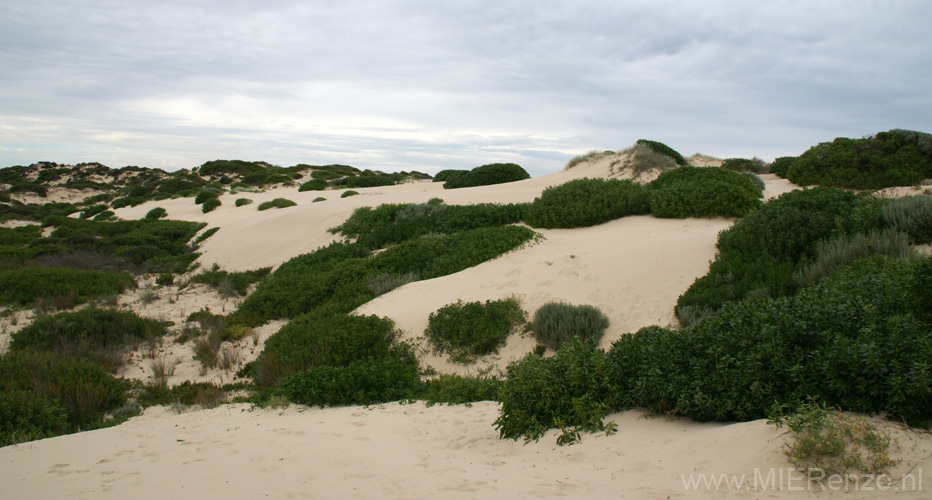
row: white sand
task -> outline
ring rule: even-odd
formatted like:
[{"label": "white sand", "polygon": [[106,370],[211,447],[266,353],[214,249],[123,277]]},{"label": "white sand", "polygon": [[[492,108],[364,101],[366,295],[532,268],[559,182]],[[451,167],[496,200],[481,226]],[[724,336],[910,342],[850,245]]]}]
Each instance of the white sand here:
[{"label": "white sand", "polygon": [[[468,406],[387,405],[371,408],[354,407],[257,410],[241,404],[179,414],[158,406],[118,427],[0,448],[0,497],[5,498],[375,498],[786,498],[790,497],[849,498],[929,498],[923,491],[810,491],[782,454],[785,433],[761,421],[732,424],[705,424],[665,417],[648,419],[640,409],[610,416],[620,430],[615,436],[585,436],[582,445],[557,447],[555,430],[534,444],[500,440],[492,424],[498,414],[498,404],[486,402]],[[454,275],[408,284],[361,307],[358,312],[391,316],[409,339],[421,336],[429,313],[456,300],[487,300],[516,295],[531,314],[541,304],[554,299],[599,306],[612,320],[603,345],[643,326],[672,324],[675,300],[714,258],[716,234],[730,225],[731,220],[663,220],[650,217],[630,217],[590,228],[540,231],[547,239]],[[361,195],[340,200],[338,191],[298,193],[296,187],[222,196],[223,206],[206,215],[190,199],[166,200],[117,211],[120,218],[140,217],[156,206],[163,206],[172,218],[203,221],[222,229],[202,245],[204,268],[216,263],[231,271],[276,265],[334,239],[326,230],[344,221],[354,208],[384,203],[423,202],[438,196],[450,204],[531,201],[545,188],[577,177],[623,177],[609,156],[593,164],[521,182],[478,188],[444,191],[439,183],[419,182],[394,187],[359,189]],[[175,290],[149,306],[138,303],[138,290],[120,302],[147,315],[175,320],[207,304],[216,313],[234,306],[197,288],[188,296]],[[910,473],[915,480],[931,464],[932,438],[926,433],[904,430],[880,421],[896,435],[903,463],[891,471],[897,477]],[[443,372],[497,372],[535,346],[533,340],[515,334],[500,354],[467,368],[426,351],[423,363]],[[189,347],[166,345],[160,355],[180,359],[174,382],[184,379],[228,380],[229,373],[196,374]],[[745,476],[737,487],[688,489],[683,480],[704,480],[698,474]],[[258,212],[255,205],[279,196],[295,200],[297,207]],[[774,176],[764,176],[767,198],[796,188]],[[147,380],[145,361],[127,369],[127,376]],[[253,198],[254,204],[238,208],[233,203],[237,197]],[[262,340],[281,325],[268,325]],[[327,202],[311,203],[316,196],[326,196]]]}]

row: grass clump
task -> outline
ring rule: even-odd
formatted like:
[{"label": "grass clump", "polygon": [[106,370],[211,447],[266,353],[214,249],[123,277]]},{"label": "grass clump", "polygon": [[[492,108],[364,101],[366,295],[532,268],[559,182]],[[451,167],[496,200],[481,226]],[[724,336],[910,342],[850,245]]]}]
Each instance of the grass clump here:
[{"label": "grass clump", "polygon": [[314,203],[325,201],[327,201],[327,199],[323,197],[317,197],[312,200],[313,204]]},{"label": "grass clump", "polygon": [[663,218],[709,217],[721,216],[726,217],[741,217],[761,205],[762,190],[750,177],[722,168],[704,168],[687,166],[664,172],[650,184],[650,210],[652,215]]},{"label": "grass clump", "polygon": [[205,188],[196,195],[195,200],[195,204],[203,204],[209,200],[213,199],[217,199],[222,193],[221,189],[211,188]]},{"label": "grass clump", "polygon": [[578,155],[570,159],[564,169],[567,170],[583,162],[590,162],[595,161],[603,157],[615,154],[615,152],[610,150],[603,151],[597,150],[592,150],[585,154]]},{"label": "grass clump", "polygon": [[831,240],[823,241],[818,244],[815,257],[811,263],[799,265],[793,277],[794,283],[797,288],[802,288],[810,286],[844,268],[858,260],[868,258],[874,255],[884,255],[899,258],[913,258],[918,257],[917,253],[909,244],[909,240],[906,234],[891,230],[878,231],[873,229],[869,234],[859,233],[852,235],[843,235]]},{"label": "grass clump", "polygon": [[238,207],[245,206],[253,203],[253,199],[243,198],[238,198],[235,202],[235,206]]},{"label": "grass clump", "polygon": [[275,199],[258,204],[258,210],[262,211],[273,208],[285,208],[298,205],[294,201],[283,198],[275,198]]},{"label": "grass clump", "polygon": [[924,195],[920,196],[909,196],[892,200],[886,203],[883,208],[883,221],[884,225],[905,233],[909,236],[910,241],[915,244],[925,244],[932,243],[932,196]]},{"label": "grass clump", "polygon": [[647,214],[650,210],[650,196],[647,189],[642,185],[628,180],[577,179],[558,186],[549,187],[526,208],[524,219],[532,227],[555,228],[567,228],[591,226],[631,215]]},{"label": "grass clump", "polygon": [[562,302],[550,302],[543,305],[535,312],[532,322],[532,328],[538,341],[542,344],[552,349],[557,350],[565,343],[575,338],[597,345],[609,324],[609,320],[598,308],[588,305],[574,305]]},{"label": "grass clump", "polygon": [[324,190],[327,188],[328,184],[326,180],[320,179],[313,179],[303,183],[299,187],[298,191],[301,192],[316,190],[314,191]]},{"label": "grass clump", "polygon": [[439,404],[466,404],[477,401],[497,401],[504,382],[500,379],[489,377],[466,377],[458,375],[442,375],[426,380],[423,385],[419,398],[425,400],[428,405]]},{"label": "grass clump", "polygon": [[207,213],[212,211],[219,207],[222,204],[219,198],[211,198],[207,200],[202,204],[202,213]]},{"label": "grass clump", "polygon": [[815,403],[803,404],[794,414],[775,420],[778,427],[785,423],[792,435],[792,441],[786,443],[784,453],[798,469],[806,471],[810,480],[821,481],[828,476],[846,474],[851,470],[864,474],[882,474],[902,460],[890,458],[890,451],[894,442],[889,433],[879,429],[863,417],[848,416]]},{"label": "grass clump", "polygon": [[160,207],[156,207],[148,212],[145,217],[147,219],[158,220],[167,217],[167,212],[164,208]]},{"label": "grass clump", "polygon": [[482,302],[458,302],[449,304],[430,314],[427,327],[424,333],[431,343],[441,351],[449,353],[454,361],[469,362],[477,357],[494,353],[506,342],[508,336],[525,322],[526,316],[517,298],[512,297],[506,299]]},{"label": "grass clump", "polygon": [[234,295],[245,296],[249,286],[268,276],[271,272],[271,268],[261,268],[256,270],[239,272],[229,272],[221,269],[215,264],[210,270],[206,270],[191,277],[190,281],[193,283],[203,283],[219,290],[227,290]]},{"label": "grass clump", "polygon": [[372,276],[368,276],[366,279],[368,287],[372,293],[374,298],[389,292],[406,284],[420,280],[420,275],[416,272],[410,272],[399,275],[392,274],[387,272],[385,272]]},{"label": "grass clump", "polygon": [[678,152],[665,144],[660,142],[642,139],[640,139],[636,142],[636,146],[644,146],[657,153],[668,157],[674,160],[675,164],[681,166],[686,166],[688,161]]},{"label": "grass clump", "polygon": [[451,189],[498,184],[518,181],[530,178],[526,170],[514,163],[495,163],[480,166],[461,174],[448,177],[443,186],[446,189]]},{"label": "grass clump", "polygon": [[360,194],[359,192],[352,190],[345,190],[347,191],[343,191],[340,197],[342,198],[346,198],[351,196],[355,196]]}]

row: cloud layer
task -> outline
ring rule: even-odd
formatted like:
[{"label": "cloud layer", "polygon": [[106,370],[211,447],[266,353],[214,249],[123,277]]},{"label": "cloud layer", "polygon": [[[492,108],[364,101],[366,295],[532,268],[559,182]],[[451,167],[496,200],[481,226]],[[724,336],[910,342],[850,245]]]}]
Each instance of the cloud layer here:
[{"label": "cloud layer", "polygon": [[858,137],[894,127],[932,131],[932,31],[932,2],[796,2],[556,1],[533,2],[321,1],[154,1],[9,2],[0,13],[0,67],[5,69],[0,91],[0,167],[46,160],[62,162],[99,161],[115,167],[132,164],[170,169],[189,168],[216,158],[263,160],[282,165],[342,162],[366,169],[436,171],[442,168],[466,168],[493,161],[515,161],[537,174],[560,169],[569,157],[593,149],[620,149],[643,137],[663,141],[686,155],[701,152],[722,157],[798,155],[811,145],[840,136]]}]

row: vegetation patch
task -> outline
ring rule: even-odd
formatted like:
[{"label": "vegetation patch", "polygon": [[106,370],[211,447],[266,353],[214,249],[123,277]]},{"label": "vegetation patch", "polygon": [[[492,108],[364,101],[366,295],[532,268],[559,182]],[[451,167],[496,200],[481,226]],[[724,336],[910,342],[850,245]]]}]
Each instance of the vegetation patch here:
[{"label": "vegetation patch", "polygon": [[249,286],[268,276],[271,272],[271,268],[262,268],[257,270],[240,272],[229,272],[221,269],[216,264],[209,270],[203,271],[191,277],[190,281],[193,283],[203,283],[217,289],[222,295],[231,296],[245,296]]},{"label": "vegetation patch", "polygon": [[598,150],[592,150],[585,154],[578,155],[570,159],[564,169],[569,169],[574,167],[583,162],[590,162],[596,161],[606,156],[617,154],[613,151],[609,150],[604,151]]},{"label": "vegetation patch", "polygon": [[64,313],[38,318],[32,324],[13,334],[10,348],[14,350],[30,348],[40,350],[47,350],[82,355],[91,355],[116,347],[126,348],[148,339],[161,337],[165,332],[165,326],[160,322],[139,317],[136,313],[107,309],[98,309],[90,308],[75,312]]},{"label": "vegetation patch", "polygon": [[212,211],[221,206],[221,202],[219,198],[212,198],[205,201],[202,205],[202,212],[207,213]]},{"label": "vegetation patch", "polygon": [[235,206],[238,207],[245,206],[253,203],[253,199],[243,198],[238,198],[235,202]]},{"label": "vegetation patch", "polygon": [[650,184],[650,211],[653,216],[665,218],[709,217],[721,216],[728,217],[741,217],[761,205],[762,190],[747,176],[722,168],[710,167],[706,168],[686,166],[666,171]]},{"label": "vegetation patch", "polygon": [[932,196],[909,196],[892,200],[886,203],[883,208],[883,221],[884,225],[902,232],[908,235],[910,241],[915,244],[927,244],[932,243]]},{"label": "vegetation patch", "polygon": [[687,166],[687,161],[680,153],[663,143],[650,140],[640,139],[636,142],[636,146],[644,146],[657,153],[668,157],[674,160],[677,166]]},{"label": "vegetation patch", "polygon": [[454,176],[457,176],[461,174],[465,174],[469,172],[469,170],[455,169],[445,169],[447,170],[442,170],[435,174],[432,181],[435,182],[445,182]]},{"label": "vegetation patch", "polygon": [[343,198],[347,198],[347,197],[359,195],[359,192],[358,192],[354,190],[345,190],[347,191],[343,191],[340,197]]},{"label": "vegetation patch", "polygon": [[562,302],[550,302],[543,305],[535,312],[531,327],[540,343],[552,349],[557,350],[565,343],[575,338],[584,341],[597,345],[609,324],[609,320],[598,308],[588,305],[574,305]]},{"label": "vegetation patch", "polygon": [[35,304],[37,300],[43,299],[54,303],[60,298],[68,298],[66,307],[72,307],[94,297],[112,294],[118,295],[128,288],[135,288],[136,280],[128,274],[115,272],[78,270],[63,268],[33,267],[24,267],[10,270],[0,270],[0,303],[4,304],[25,306]]},{"label": "vegetation patch", "polygon": [[460,362],[469,362],[480,356],[496,353],[501,346],[505,344],[508,336],[525,322],[526,316],[517,298],[512,297],[506,299],[482,302],[459,302],[449,304],[430,314],[425,335],[440,351],[450,353],[453,360]]},{"label": "vegetation patch", "polygon": [[567,228],[591,226],[631,215],[649,214],[650,208],[650,194],[643,185],[627,180],[577,179],[558,186],[549,187],[527,207],[523,219],[532,227],[555,228]]},{"label": "vegetation patch", "polygon": [[298,205],[294,201],[283,198],[275,198],[275,199],[258,204],[258,210],[262,211],[273,208],[285,208]]},{"label": "vegetation patch", "polygon": [[446,189],[450,189],[490,185],[519,181],[530,178],[526,170],[514,163],[495,163],[477,167],[465,173],[448,177],[443,186]]}]

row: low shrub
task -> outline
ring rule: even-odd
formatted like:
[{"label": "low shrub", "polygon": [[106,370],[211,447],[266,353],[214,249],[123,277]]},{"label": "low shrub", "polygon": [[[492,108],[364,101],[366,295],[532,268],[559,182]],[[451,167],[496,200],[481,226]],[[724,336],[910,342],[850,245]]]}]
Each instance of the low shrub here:
[{"label": "low shrub", "polygon": [[909,196],[892,200],[886,203],[883,208],[883,222],[884,226],[892,228],[907,234],[911,242],[915,244],[925,244],[932,243],[932,196]]},{"label": "low shrub", "polygon": [[89,308],[75,312],[63,313],[38,318],[30,325],[13,334],[10,346],[11,350],[31,349],[73,353],[81,355],[92,355],[96,352],[105,351],[113,347],[122,348],[134,345],[147,339],[161,337],[165,332],[165,326],[157,321],[143,318],[134,313],[108,309],[97,309]]},{"label": "low shrub", "polygon": [[594,432],[599,431],[614,432],[614,426],[605,424],[602,420],[609,410],[617,389],[610,380],[607,359],[603,351],[596,349],[590,342],[574,341],[562,347],[554,357],[545,358],[532,354],[510,365],[507,370],[507,377],[500,392],[501,414],[494,423],[502,438],[518,439],[523,436],[526,441],[537,440],[551,428],[561,429],[562,433],[558,440],[559,444],[570,444],[579,440],[581,431]]},{"label": "low shrub", "polygon": [[211,188],[205,188],[199,192],[195,198],[195,204],[202,204],[209,200],[213,199],[217,199],[222,193],[221,189]]},{"label": "low shrub", "polygon": [[273,208],[285,208],[298,205],[293,201],[283,198],[275,198],[275,199],[258,204],[258,210],[262,211]]},{"label": "low shrub", "polygon": [[31,267],[9,270],[0,270],[0,303],[4,304],[25,306],[33,304],[38,300],[69,296],[73,298],[72,305],[82,303],[90,298],[110,294],[120,294],[125,290],[136,286],[135,279],[130,275],[118,272],[77,270],[64,268]]},{"label": "low shrub", "polygon": [[145,217],[147,219],[158,220],[167,217],[167,212],[164,208],[160,207],[156,207],[148,212]]},{"label": "low shrub", "polygon": [[219,198],[212,198],[205,201],[202,205],[202,212],[207,213],[212,211],[221,206],[221,202]]},{"label": "low shrub", "polygon": [[650,213],[650,195],[643,185],[627,180],[575,179],[559,186],[548,187],[526,209],[524,219],[532,227],[555,228],[567,228],[591,226],[622,217]]},{"label": "low shrub", "polygon": [[466,404],[478,401],[497,401],[499,393],[505,383],[500,379],[488,377],[466,377],[458,375],[441,375],[424,382],[419,398],[425,400],[428,405],[439,404]]},{"label": "low shrub", "polygon": [[786,178],[799,185],[818,185],[852,189],[879,189],[894,186],[916,185],[923,179],[932,177],[932,134],[902,130],[891,130],[860,139],[837,138],[829,143],[822,143],[811,148],[797,158],[786,171]]},{"label": "low shrub", "polygon": [[271,272],[271,268],[261,268],[256,270],[239,272],[229,272],[221,269],[215,265],[210,270],[206,270],[191,277],[190,281],[194,283],[202,283],[218,289],[226,288],[241,296],[246,296],[249,286],[268,276]]},{"label": "low shrub", "polygon": [[641,143],[636,143],[635,145],[620,152],[629,156],[621,168],[629,169],[632,175],[636,177],[649,172],[656,171],[662,172],[668,170],[677,168],[679,165],[674,157],[657,151],[648,145]]},{"label": "low shrub", "polygon": [[65,409],[57,399],[48,396],[43,397],[30,390],[16,390],[10,391],[0,390],[0,447],[17,444],[23,442],[51,437],[67,433],[69,429],[68,415]]},{"label": "low shrub", "polygon": [[[88,219],[107,211],[108,207],[109,206],[101,204],[99,205],[93,205],[87,208],[81,212],[80,217],[82,219]],[[148,213],[146,218],[154,218],[148,216]]]},{"label": "low shrub", "polygon": [[316,179],[300,184],[298,191],[302,192],[314,190],[322,190],[326,189],[328,185],[326,180],[320,179]]},{"label": "low shrub", "polygon": [[818,244],[815,257],[811,263],[802,263],[797,269],[793,277],[794,284],[798,289],[810,286],[848,266],[855,261],[877,255],[883,255],[899,258],[913,258],[918,257],[917,253],[910,245],[906,234],[891,230],[878,231],[874,230],[867,234],[859,233],[852,235],[843,235],[831,240],[823,241]]},{"label": "low shrub", "polygon": [[721,168],[682,167],[664,172],[650,184],[650,211],[653,216],[665,218],[707,217],[721,216],[726,217],[740,217],[760,206],[761,191],[752,179],[744,175]]},{"label": "low shrub", "polygon": [[549,302],[539,307],[535,313],[532,322],[532,328],[538,341],[542,344],[555,350],[559,349],[563,344],[574,338],[598,344],[605,330],[609,325],[609,320],[598,308],[588,305],[574,305],[562,302]]},{"label": "low shrub", "polygon": [[243,198],[238,198],[235,202],[235,207],[239,207],[251,204],[253,203],[253,199]]},{"label": "low shrub", "polygon": [[451,354],[454,361],[468,362],[479,356],[496,353],[514,330],[525,322],[526,316],[517,298],[512,297],[506,299],[482,302],[458,302],[444,306],[429,316],[425,336],[440,350]]},{"label": "low shrub", "polygon": [[770,172],[779,176],[779,177],[786,178],[787,172],[792,166],[798,158],[796,157],[778,157],[771,163],[770,168]]},{"label": "low shrub", "polygon": [[359,192],[352,190],[347,190],[343,192],[342,192],[341,196],[339,197],[344,198],[352,196],[359,195]]},{"label": "low shrub", "polygon": [[452,177],[470,172],[468,170],[446,169],[440,171],[434,175],[432,182],[445,182]]},{"label": "low shrub", "polygon": [[371,187],[390,186],[396,184],[398,177],[391,175],[361,175],[359,176],[342,178],[340,185],[350,188],[362,188]]},{"label": "low shrub", "polygon": [[759,166],[757,165],[751,160],[743,158],[731,158],[723,160],[721,167],[730,170],[738,172],[755,172],[759,170]]},{"label": "low shrub", "polygon": [[373,276],[368,276],[366,279],[368,287],[372,293],[373,297],[377,297],[412,282],[419,281],[421,276],[416,272],[410,272],[400,275],[396,275],[388,272],[384,272]]},{"label": "low shrub", "polygon": [[639,139],[636,143],[636,145],[645,146],[655,152],[672,158],[677,165],[682,166],[686,166],[687,162],[683,156],[678,152],[665,144],[660,142],[642,139]]},{"label": "low shrub", "polygon": [[327,201],[327,199],[323,197],[317,197],[312,200],[313,204],[314,203],[325,201]]},{"label": "low shrub", "polygon": [[518,181],[530,178],[526,170],[514,163],[495,163],[477,167],[465,173],[448,177],[443,186],[446,189],[450,189],[491,185]]}]

